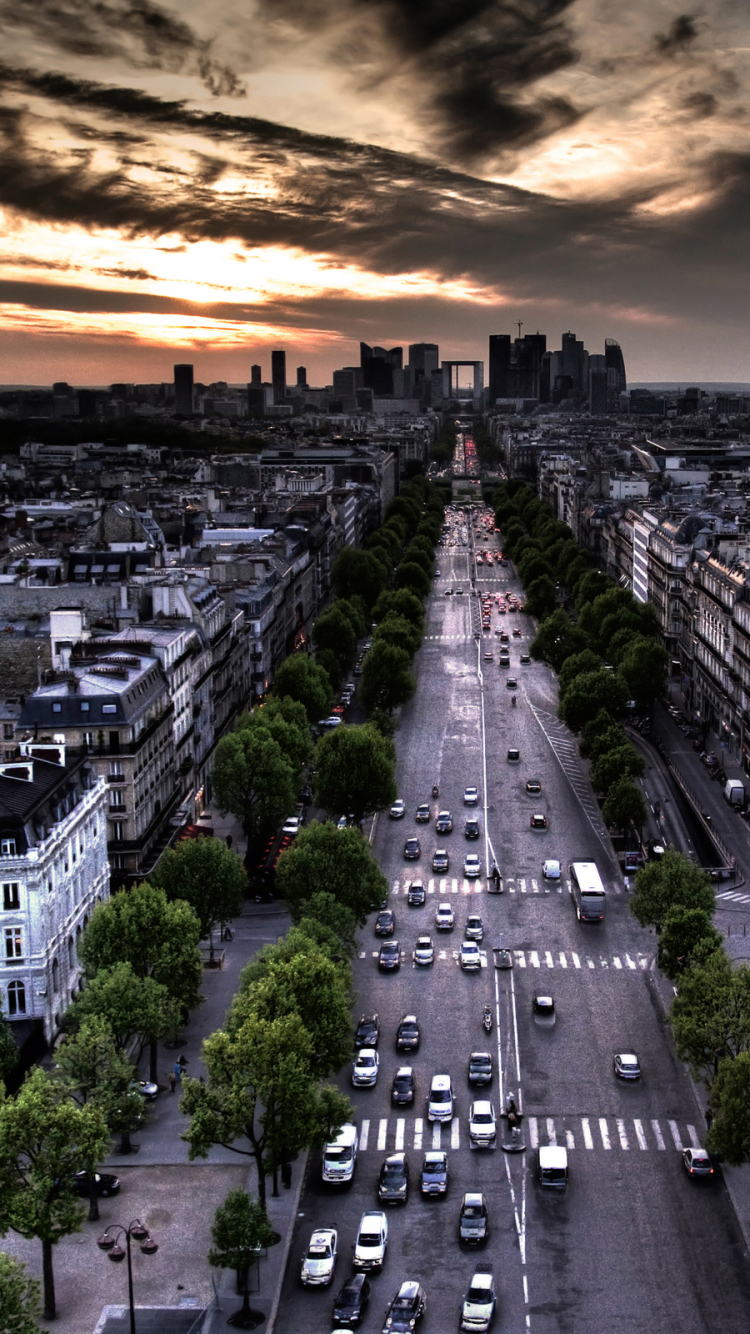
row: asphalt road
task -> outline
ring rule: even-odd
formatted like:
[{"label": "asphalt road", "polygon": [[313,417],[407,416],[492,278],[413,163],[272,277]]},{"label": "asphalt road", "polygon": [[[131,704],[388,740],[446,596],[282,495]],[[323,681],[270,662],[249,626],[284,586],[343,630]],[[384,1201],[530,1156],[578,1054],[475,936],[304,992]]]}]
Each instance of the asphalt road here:
[{"label": "asphalt road", "polygon": [[[386,1152],[406,1149],[413,1179],[408,1205],[391,1210],[389,1250],[363,1329],[380,1330],[385,1306],[404,1278],[417,1278],[428,1292],[423,1334],[439,1334],[457,1328],[461,1300],[476,1263],[492,1263],[500,1291],[495,1331],[574,1334],[650,1330],[666,1334],[744,1334],[750,1322],[750,1289],[744,1245],[722,1182],[696,1185],[683,1172],[677,1146],[700,1142],[702,1129],[689,1085],[672,1052],[650,973],[654,939],[633,921],[622,879],[602,836],[598,813],[578,775],[575,752],[555,722],[555,679],[542,664],[519,665],[534,629],[523,614],[492,615],[492,631],[476,643],[479,602],[471,593],[473,571],[480,589],[522,591],[509,567],[475,567],[472,535],[441,551],[423,647],[417,658],[418,689],[397,733],[399,792],[408,806],[405,820],[379,819],[373,846],[390,884],[403,965],[395,974],[378,974],[373,926],[364,928],[355,970],[359,1012],[377,1010],[381,1020],[380,1077],[375,1089],[352,1090],[345,1071],[340,1082],[352,1095],[363,1140],[353,1184],[341,1191],[321,1184],[319,1155],[311,1154],[276,1327],[290,1334],[330,1331],[332,1297],[350,1271],[351,1248],[362,1211],[376,1207],[377,1171]],[[496,1067],[490,1096],[499,1112],[510,1089],[523,1112],[527,1152],[517,1155],[469,1150],[467,1118],[472,1095],[466,1079],[469,1053],[490,1047]],[[542,879],[541,861],[596,860],[608,893],[607,917],[600,927],[577,924],[565,873],[560,884]],[[395,1052],[395,1028],[403,1014],[416,1013],[421,1025],[415,1108],[398,1114],[390,1105],[390,1085],[397,1066],[411,1062]],[[298,1283],[301,1257],[313,1226],[337,1226],[340,1257],[331,1289],[307,1291]],[[466,1190],[482,1190],[488,1199],[492,1231],[487,1247],[477,1254],[460,1250],[456,1236],[461,1198]],[[539,1190],[535,1173],[537,1144],[568,1146],[571,1184],[562,1198]],[[449,1191],[444,1200],[421,1201],[418,1188],[422,1154],[438,1140],[449,1156]],[[449,1072],[457,1095],[456,1119],[436,1135],[424,1112],[431,1075]],[[463,973],[455,958],[469,911],[483,914],[486,963],[478,973]],[[441,788],[432,810],[450,809],[454,832],[438,839],[431,826],[415,826],[414,811],[436,781]],[[504,894],[488,896],[487,881],[462,879],[465,851],[479,852],[485,873],[496,858],[503,874]],[[624,1087],[613,1076],[612,1059],[616,1049],[636,1049],[644,1072],[639,1084]],[[470,783],[479,787],[480,842],[467,843],[463,836],[463,790]],[[554,995],[558,1020],[551,1031],[534,1025],[531,1002],[536,989]],[[438,956],[432,968],[416,969],[410,958],[416,935],[430,930]],[[435,907],[450,900],[457,918],[453,933],[434,932]],[[419,876],[428,888],[426,907],[407,908],[404,885]],[[511,669],[499,668],[497,628],[523,631],[510,641]],[[436,845],[447,845],[452,862],[447,877],[433,876],[429,864]],[[501,942],[514,951],[513,971],[494,970],[491,947]],[[423,844],[420,863],[403,862],[404,838],[417,831]],[[481,1027],[482,1008],[489,1002],[498,1020],[489,1040]],[[528,797],[524,783],[532,777],[542,780],[542,796]],[[530,814],[544,811],[549,828],[532,832]],[[519,681],[515,709],[505,682],[510,673]],[[521,763],[508,764],[507,749],[518,745]],[[578,781],[582,806],[567,775]],[[494,662],[483,661],[491,641]]]}]

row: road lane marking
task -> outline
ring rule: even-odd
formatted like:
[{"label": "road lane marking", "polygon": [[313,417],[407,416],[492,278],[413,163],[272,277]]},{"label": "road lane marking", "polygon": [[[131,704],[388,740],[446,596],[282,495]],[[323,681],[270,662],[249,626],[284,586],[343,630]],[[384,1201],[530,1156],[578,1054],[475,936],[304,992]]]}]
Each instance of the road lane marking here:
[{"label": "road lane marking", "polygon": [[628,968],[632,969],[636,969],[637,966],[634,960],[632,960],[628,953],[625,955],[626,961]]},{"label": "road lane marking", "polygon": [[573,961],[576,969],[580,969],[581,967],[580,959],[577,953],[572,953]]},{"label": "road lane marking", "polygon": [[521,893],[525,894],[527,891],[525,878],[519,878],[518,882]]},{"label": "road lane marking", "polygon": [[460,1146],[460,1122],[458,1117],[453,1117],[451,1124],[451,1150],[457,1150]]},{"label": "road lane marking", "polygon": [[536,968],[540,967],[539,957],[537,951],[529,951],[529,960],[530,964]]},{"label": "road lane marking", "polygon": [[652,1129],[657,1145],[658,1150],[662,1151],[666,1148],[658,1121],[653,1118],[651,1122]]},{"label": "road lane marking", "polygon": [[377,1144],[377,1148],[380,1152],[386,1148],[387,1129],[388,1123],[387,1119],[381,1119],[379,1122],[379,1127]]},{"label": "road lane marking", "polygon": [[593,1150],[594,1146],[588,1118],[582,1118],[581,1124],[585,1147],[588,1150]]},{"label": "road lane marking", "polygon": [[593,960],[592,961],[589,957],[587,960],[588,967],[593,970],[595,966]]},{"label": "road lane marking", "polygon": [[359,954],[359,958],[363,960],[366,956],[366,951],[360,951]]},{"label": "road lane marking", "polygon": [[423,1133],[423,1118],[416,1118],[414,1126],[414,1149],[422,1149]]},{"label": "road lane marking", "polygon": [[554,968],[554,964],[551,952],[545,950],[545,963],[548,968]]},{"label": "road lane marking", "polygon": [[567,961],[564,953],[559,954],[560,964],[562,968],[567,969]]},{"label": "road lane marking", "polygon": [[611,1145],[606,1118],[599,1118],[599,1127],[602,1145],[605,1150],[611,1150]]},{"label": "road lane marking", "polygon": [[370,1124],[369,1119],[364,1119],[361,1124],[360,1135],[360,1142],[359,1146],[361,1151],[366,1151],[368,1146]]},{"label": "road lane marking", "polygon": [[529,1136],[532,1149],[535,1150],[538,1148],[538,1125],[536,1117],[528,1117],[529,1132]]},{"label": "road lane marking", "polygon": [[694,1126],[688,1123],[687,1128],[691,1143],[691,1146],[695,1149],[701,1148],[701,1143]]},{"label": "road lane marking", "polygon": [[546,1122],[548,1142],[550,1146],[555,1147],[557,1146],[557,1139],[555,1126],[553,1118],[547,1118]]},{"label": "road lane marking", "polygon": [[679,1151],[681,1151],[683,1146],[681,1137],[679,1133],[677,1125],[675,1121],[669,1119],[668,1123],[675,1147]]},{"label": "road lane marking", "polygon": [[532,893],[538,893],[539,891],[538,883],[536,879],[531,879]]},{"label": "road lane marking", "polygon": [[458,891],[458,881],[454,878],[452,881],[452,893],[457,895]]},{"label": "road lane marking", "polygon": [[614,956],[613,959],[614,967],[618,970],[622,968],[622,964],[620,959],[618,956]]},{"label": "road lane marking", "polygon": [[568,1150],[575,1150],[575,1139],[572,1130],[565,1130],[566,1140],[566,1146]]},{"label": "road lane marking", "polygon": [[647,1150],[648,1146],[641,1122],[639,1119],[635,1119],[633,1123],[639,1147],[643,1151]]},{"label": "road lane marking", "polygon": [[435,883],[433,878],[428,880],[428,893],[432,895],[435,891]]},{"label": "road lane marking", "polygon": [[625,1123],[623,1119],[617,1118],[616,1122],[621,1148],[626,1151],[629,1150],[629,1143],[625,1127]]},{"label": "road lane marking", "polygon": [[405,1118],[397,1118],[396,1124],[395,1145],[395,1151],[404,1151]]},{"label": "road lane marking", "polygon": [[524,968],[526,967],[526,962],[525,955],[523,951],[516,950],[515,952],[516,959],[519,967]]},{"label": "road lane marking", "polygon": [[441,1149],[441,1124],[437,1122],[433,1124],[432,1143],[432,1149],[436,1151]]},{"label": "road lane marking", "polygon": [[447,951],[445,950],[440,950],[439,953],[439,958],[443,960],[447,958]]}]

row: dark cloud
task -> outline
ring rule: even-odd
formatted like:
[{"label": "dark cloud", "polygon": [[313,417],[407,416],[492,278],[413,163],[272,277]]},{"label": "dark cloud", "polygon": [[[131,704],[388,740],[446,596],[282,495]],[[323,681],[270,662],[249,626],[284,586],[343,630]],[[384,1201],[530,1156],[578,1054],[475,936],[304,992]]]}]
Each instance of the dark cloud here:
[{"label": "dark cloud", "polygon": [[100,58],[117,57],[137,67],[196,73],[213,95],[244,96],[244,88],[234,72],[211,56],[211,43],[198,38],[187,23],[149,0],[0,0],[0,20],[4,27],[21,27],[54,48],[79,56]]},{"label": "dark cloud", "polygon": [[675,18],[666,34],[656,34],[654,41],[656,49],[662,56],[671,57],[682,53],[689,48],[699,35],[694,15],[684,14]]},{"label": "dark cloud", "polygon": [[683,108],[700,118],[706,118],[715,115],[718,110],[719,104],[717,98],[711,93],[704,91],[698,91],[685,96],[682,101]]}]

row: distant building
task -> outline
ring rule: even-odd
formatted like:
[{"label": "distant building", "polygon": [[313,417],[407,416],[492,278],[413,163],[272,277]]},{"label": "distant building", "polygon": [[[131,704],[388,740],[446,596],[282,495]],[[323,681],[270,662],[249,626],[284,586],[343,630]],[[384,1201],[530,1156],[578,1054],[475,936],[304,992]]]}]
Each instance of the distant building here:
[{"label": "distant building", "polygon": [[194,384],[192,364],[174,364],[174,411],[182,415],[189,416],[193,415],[193,388]]},{"label": "distant building", "polygon": [[284,350],[273,350],[272,355],[272,380],[274,404],[278,405],[283,404],[286,394],[286,355]]}]

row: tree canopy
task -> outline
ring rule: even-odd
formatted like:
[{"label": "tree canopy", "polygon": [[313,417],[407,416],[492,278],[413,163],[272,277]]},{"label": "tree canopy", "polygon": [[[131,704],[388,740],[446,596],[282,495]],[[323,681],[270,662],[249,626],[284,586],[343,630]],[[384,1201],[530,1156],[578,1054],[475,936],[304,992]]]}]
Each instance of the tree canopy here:
[{"label": "tree canopy", "polygon": [[252,847],[292,810],[296,794],[296,776],[290,762],[273,736],[262,727],[234,732],[221,738],[216,748],[213,775],[215,799],[219,808],[233,813],[240,819],[248,841],[248,856]]},{"label": "tree canopy", "polygon": [[346,599],[354,593],[362,597],[367,608],[371,609],[385,585],[388,571],[374,553],[350,546],[345,546],[339,553],[331,570],[331,580],[338,597]]},{"label": "tree canopy", "polygon": [[581,674],[572,681],[560,702],[558,712],[563,722],[575,733],[580,732],[586,722],[591,720],[601,708],[606,709],[614,719],[623,712],[629,696],[627,685],[615,672],[604,669]]},{"label": "tree canopy", "polygon": [[676,904],[667,911],[659,938],[658,963],[660,968],[668,978],[674,982],[687,970],[704,962],[711,953],[722,947],[722,936],[713,925],[710,912],[703,908],[691,908]]},{"label": "tree canopy", "polygon": [[298,836],[293,845],[282,853],[277,866],[277,892],[286,902],[295,921],[305,916],[314,897],[322,890],[331,895],[336,903],[350,909],[359,925],[363,925],[370,910],[388,897],[388,884],[371,852],[369,844],[362,836],[358,828],[339,829],[332,823],[319,824],[314,820]]},{"label": "tree canopy", "polygon": [[408,649],[389,641],[386,636],[375,641],[363,665],[361,685],[361,700],[366,710],[380,708],[390,711],[407,702],[416,692],[416,682],[411,669],[411,654]]},{"label": "tree canopy", "polygon": [[200,939],[209,938],[216,926],[233,918],[242,911],[243,899],[247,891],[247,875],[241,858],[226,846],[225,841],[215,838],[184,839],[177,847],[165,850],[152,875],[153,882],[166,893],[168,900],[184,900],[192,907],[200,923]]},{"label": "tree canopy", "polygon": [[609,789],[602,810],[603,819],[607,825],[622,830],[627,829],[631,824],[640,827],[646,818],[646,805],[640,789],[627,777],[621,777],[614,782]]},{"label": "tree canopy", "polygon": [[574,626],[566,612],[558,608],[543,620],[535,637],[530,646],[530,655],[537,660],[548,662],[558,674],[565,661],[573,655],[581,652],[586,648],[587,638],[584,633]]},{"label": "tree canopy", "polygon": [[679,1059],[689,1062],[694,1078],[711,1087],[722,1063],[733,1060],[742,1053],[750,1051],[750,968],[744,963],[735,969],[723,949],[711,953],[702,966],[692,968],[682,974],[678,993],[672,1004],[670,1015]]},{"label": "tree canopy", "polygon": [[711,915],[715,907],[715,896],[712,884],[706,872],[681,853],[673,849],[668,849],[660,860],[648,863],[637,872],[630,910],[642,926],[653,925],[661,933],[669,910],[679,905],[689,909],[700,909]]},{"label": "tree canopy", "polygon": [[0,1252],[0,1329],[5,1334],[40,1334],[40,1328],[37,1319],[41,1311],[38,1282],[27,1276],[26,1265],[13,1259],[4,1252]]},{"label": "tree canopy", "polygon": [[357,822],[363,819],[366,812],[380,809],[393,803],[396,795],[392,744],[375,728],[369,725],[357,727],[342,725],[320,739],[315,749],[315,789],[317,803],[331,814],[354,816]]},{"label": "tree canopy", "polygon": [[324,667],[308,654],[299,652],[287,657],[276,670],[273,685],[273,695],[279,698],[288,697],[301,703],[305,710],[307,719],[310,724],[328,716],[334,697],[330,679]]}]

